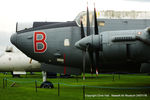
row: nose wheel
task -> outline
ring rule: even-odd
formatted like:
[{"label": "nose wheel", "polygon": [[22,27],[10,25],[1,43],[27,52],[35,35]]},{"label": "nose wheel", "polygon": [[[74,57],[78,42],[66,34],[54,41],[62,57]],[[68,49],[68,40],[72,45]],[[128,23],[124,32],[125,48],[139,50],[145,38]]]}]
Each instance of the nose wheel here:
[{"label": "nose wheel", "polygon": [[54,87],[53,83],[46,80],[47,78],[46,72],[44,71],[42,71],[43,81],[43,82],[40,86],[40,88],[54,88]]},{"label": "nose wheel", "polygon": [[40,87],[41,88],[54,88],[53,83],[48,81],[43,82]]}]

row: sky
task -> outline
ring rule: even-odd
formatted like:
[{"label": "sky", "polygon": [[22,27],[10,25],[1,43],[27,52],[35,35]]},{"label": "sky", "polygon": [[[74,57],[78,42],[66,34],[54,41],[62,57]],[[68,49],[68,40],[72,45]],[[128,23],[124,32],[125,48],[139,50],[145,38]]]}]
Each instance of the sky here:
[{"label": "sky", "polygon": [[150,0],[0,0],[0,38],[1,42],[0,44],[0,48],[1,50],[1,46],[4,45],[10,44],[9,42],[9,38],[11,34],[15,32],[15,26],[16,22],[24,22],[43,21],[70,21],[74,19],[80,11],[85,11],[87,6],[87,2],[88,2],[89,10],[93,10],[94,5],[93,7],[94,2],[97,9],[98,10],[108,10],[127,11],[131,10],[142,11],[149,11]]}]

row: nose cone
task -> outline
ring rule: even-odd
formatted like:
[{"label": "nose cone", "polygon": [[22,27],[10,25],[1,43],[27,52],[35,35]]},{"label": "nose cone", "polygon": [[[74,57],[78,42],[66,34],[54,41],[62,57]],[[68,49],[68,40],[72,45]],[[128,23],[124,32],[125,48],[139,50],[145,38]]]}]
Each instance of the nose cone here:
[{"label": "nose cone", "polygon": [[80,44],[79,46],[80,41],[78,41],[75,43],[75,47],[79,49],[80,49]]},{"label": "nose cone", "polygon": [[75,47],[82,50],[86,50],[87,46],[90,46],[90,49],[95,49],[99,48],[100,40],[99,35],[92,35],[90,36],[84,37],[84,38],[80,40],[75,43]]},{"label": "nose cone", "polygon": [[11,43],[15,45],[16,47],[17,41],[17,34],[15,33],[14,35],[13,33],[10,39]]},{"label": "nose cone", "polygon": [[92,41],[90,36],[89,36],[87,37],[86,37],[80,40],[75,43],[75,47],[82,50],[85,50],[88,44],[91,44]]}]

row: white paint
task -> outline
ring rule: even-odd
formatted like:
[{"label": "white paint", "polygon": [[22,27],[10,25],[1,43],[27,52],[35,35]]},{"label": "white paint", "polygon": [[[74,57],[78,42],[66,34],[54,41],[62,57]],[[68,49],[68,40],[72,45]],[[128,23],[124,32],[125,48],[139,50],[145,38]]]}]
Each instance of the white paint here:
[{"label": "white paint", "polygon": [[26,72],[24,71],[13,71],[13,74],[16,75],[26,75]]},{"label": "white paint", "polygon": [[57,57],[57,62],[61,62],[64,63],[64,59],[58,58]]},{"label": "white paint", "polygon": [[9,52],[4,52],[6,53],[2,53],[0,57],[0,72],[4,72],[17,71],[30,71],[32,72],[41,71],[40,65],[41,67],[40,63],[36,62],[38,61],[32,60],[31,64],[28,62],[30,62],[30,58],[25,55],[26,54],[21,53]]},{"label": "white paint", "polygon": [[70,44],[69,39],[65,39],[64,42],[64,46],[70,46]]}]

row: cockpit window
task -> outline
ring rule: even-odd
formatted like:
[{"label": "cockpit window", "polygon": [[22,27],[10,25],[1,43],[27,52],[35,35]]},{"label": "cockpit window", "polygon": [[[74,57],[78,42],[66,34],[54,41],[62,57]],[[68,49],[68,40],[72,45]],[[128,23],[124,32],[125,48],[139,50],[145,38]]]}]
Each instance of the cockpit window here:
[{"label": "cockpit window", "polygon": [[17,31],[26,30],[33,27],[33,22],[18,22],[17,26],[15,27],[17,27]]}]

